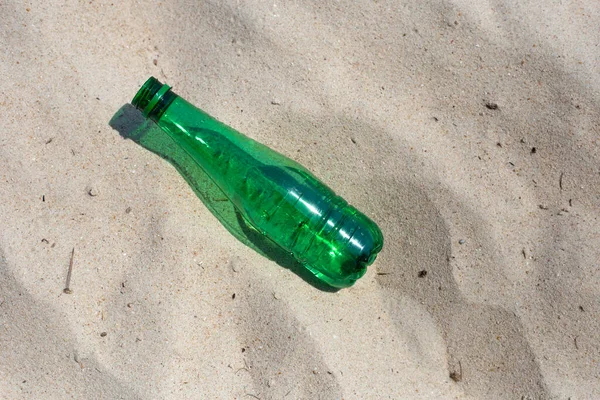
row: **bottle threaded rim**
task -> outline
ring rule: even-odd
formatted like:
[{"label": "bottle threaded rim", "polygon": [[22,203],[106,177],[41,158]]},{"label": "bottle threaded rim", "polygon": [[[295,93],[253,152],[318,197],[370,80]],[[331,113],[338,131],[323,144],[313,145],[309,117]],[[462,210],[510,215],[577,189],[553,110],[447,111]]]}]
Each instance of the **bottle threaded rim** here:
[{"label": "bottle threaded rim", "polygon": [[133,98],[132,103],[135,107],[143,113],[145,117],[150,118],[157,121],[165,110],[167,106],[171,103],[175,96],[171,91],[169,86],[160,82],[154,77],[150,77],[141,87]]}]

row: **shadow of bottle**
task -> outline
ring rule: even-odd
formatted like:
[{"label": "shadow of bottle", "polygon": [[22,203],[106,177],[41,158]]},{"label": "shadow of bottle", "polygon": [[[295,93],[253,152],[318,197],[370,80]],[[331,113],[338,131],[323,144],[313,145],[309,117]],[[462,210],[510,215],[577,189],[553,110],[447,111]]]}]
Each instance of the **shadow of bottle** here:
[{"label": "shadow of bottle", "polygon": [[335,292],[339,290],[324,283],[318,279],[307,269],[294,259],[292,255],[249,225],[233,204],[202,168],[165,133],[156,124],[145,118],[132,104],[126,104],[111,118],[109,125],[123,137],[131,140],[148,150],[156,154],[173,165],[187,182],[201,201],[232,235],[249,247],[281,266],[288,269],[319,290],[329,292]]}]

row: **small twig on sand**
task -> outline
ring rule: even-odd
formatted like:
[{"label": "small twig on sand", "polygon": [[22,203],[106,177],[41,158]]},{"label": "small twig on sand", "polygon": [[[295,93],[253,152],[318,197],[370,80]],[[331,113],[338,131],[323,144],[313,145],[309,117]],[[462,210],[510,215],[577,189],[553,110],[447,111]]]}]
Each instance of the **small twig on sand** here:
[{"label": "small twig on sand", "polygon": [[70,294],[73,292],[70,288],[70,284],[73,266],[74,254],[75,249],[73,247],[70,262],[70,263],[67,275],[65,289],[64,287],[63,292],[66,294]]},{"label": "small twig on sand", "polygon": [[462,379],[462,366],[460,360],[459,363],[459,370],[458,372],[456,371],[451,372],[449,376],[452,380],[456,382],[460,382]]},{"label": "small twig on sand", "polygon": [[559,178],[559,185],[561,191],[563,188],[563,177],[564,173],[562,171]]}]

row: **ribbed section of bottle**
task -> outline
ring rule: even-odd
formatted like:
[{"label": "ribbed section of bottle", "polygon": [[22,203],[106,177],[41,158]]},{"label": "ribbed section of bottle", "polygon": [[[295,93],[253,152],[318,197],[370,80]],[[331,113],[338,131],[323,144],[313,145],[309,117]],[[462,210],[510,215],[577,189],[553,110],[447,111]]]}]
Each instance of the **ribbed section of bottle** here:
[{"label": "ribbed section of bottle", "polygon": [[345,287],[350,286],[366,272],[366,267],[373,262],[377,254],[381,249],[382,239],[381,232],[370,220],[338,196],[335,201],[331,201],[329,209],[322,220],[320,229],[317,227],[313,228],[313,237],[308,241],[308,247],[297,250],[297,258],[301,259],[305,265],[329,284],[336,287]]},{"label": "ribbed section of bottle", "polygon": [[382,246],[382,235],[378,227],[369,219],[328,188],[307,171],[294,168],[279,168],[270,166],[258,169],[255,174],[262,179],[261,187],[268,193],[268,200],[250,205],[253,210],[263,210],[259,216],[250,211],[249,215],[254,224],[258,225],[265,234],[275,240],[316,275],[330,285],[336,287],[349,287],[366,272],[366,267],[372,263]]}]

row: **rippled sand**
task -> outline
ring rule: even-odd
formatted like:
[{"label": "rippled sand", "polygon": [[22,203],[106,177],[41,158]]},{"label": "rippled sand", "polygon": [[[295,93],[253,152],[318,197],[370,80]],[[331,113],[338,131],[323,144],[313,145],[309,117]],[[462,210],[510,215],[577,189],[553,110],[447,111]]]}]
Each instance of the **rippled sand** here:
[{"label": "rippled sand", "polygon": [[[535,1],[228,1],[202,2],[0,2],[0,397],[8,399],[412,399],[600,399],[600,8],[596,0]],[[387,242],[376,262],[354,287],[333,293],[319,290],[289,269],[267,259],[241,243],[222,226],[169,163],[120,134],[109,122],[151,74],[172,86],[176,92],[224,122],[302,163],[381,226]],[[70,294],[63,294],[71,250],[75,248]]]}]

